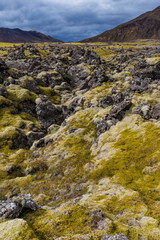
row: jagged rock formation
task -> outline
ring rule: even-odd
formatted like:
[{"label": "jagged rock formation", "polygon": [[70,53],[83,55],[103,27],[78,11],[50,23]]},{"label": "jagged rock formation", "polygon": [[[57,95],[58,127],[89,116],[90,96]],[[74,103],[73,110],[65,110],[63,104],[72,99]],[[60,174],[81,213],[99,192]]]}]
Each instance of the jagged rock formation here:
[{"label": "jagged rock formation", "polygon": [[49,36],[47,36],[39,32],[35,31],[25,31],[17,28],[15,29],[4,28],[0,28],[0,42],[15,43],[31,43],[42,42],[40,43],[47,42],[63,42],[61,41],[53,38]]},{"label": "jagged rock formation", "polygon": [[[121,239],[141,240],[150,239],[160,239],[159,223],[160,219],[159,194],[160,146],[159,137],[160,121],[160,66],[159,45],[148,42],[146,46],[134,44],[130,46],[126,45],[98,46],[55,45],[51,44],[46,45],[26,44],[10,47],[1,47],[0,74],[0,222],[1,239],[13,240],[48,239],[62,240]],[[24,194],[31,194],[32,198],[28,197]]]},{"label": "jagged rock formation", "polygon": [[22,213],[29,211],[33,211],[37,210],[39,206],[31,199],[31,196],[26,194],[27,195],[16,196],[9,199],[3,200],[0,201],[0,217],[7,218],[15,218],[19,217]]},{"label": "jagged rock formation", "polygon": [[158,7],[152,11],[145,13],[134,19],[126,23],[120,25],[114,28],[115,29],[108,30],[94,37],[89,38],[82,41],[80,42],[124,42],[131,41],[139,39],[160,39],[160,6]]}]

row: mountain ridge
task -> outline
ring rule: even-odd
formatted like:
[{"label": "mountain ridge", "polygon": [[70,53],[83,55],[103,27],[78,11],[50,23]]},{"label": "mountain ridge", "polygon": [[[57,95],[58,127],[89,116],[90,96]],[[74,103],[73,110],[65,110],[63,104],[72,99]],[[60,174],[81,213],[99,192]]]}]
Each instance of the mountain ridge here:
[{"label": "mountain ridge", "polygon": [[139,39],[160,39],[160,6],[158,6],[158,7],[151,11],[145,13],[125,23],[123,23],[112,29],[105,31],[97,36],[82,40],[81,42],[120,42],[131,41]]},{"label": "mountain ridge", "polygon": [[27,43],[44,42],[62,42],[62,41],[51,37],[39,32],[35,31],[25,31],[18,28],[11,29],[9,28],[5,28],[1,27],[0,30],[0,42],[20,43]]}]

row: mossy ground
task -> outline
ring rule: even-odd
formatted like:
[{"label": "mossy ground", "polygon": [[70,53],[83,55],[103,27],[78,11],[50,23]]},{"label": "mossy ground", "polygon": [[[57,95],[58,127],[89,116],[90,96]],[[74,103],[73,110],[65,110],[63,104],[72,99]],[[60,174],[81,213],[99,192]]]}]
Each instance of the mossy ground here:
[{"label": "mossy ground", "polygon": [[[123,65],[123,69],[120,73],[113,71],[107,67],[106,73],[113,77],[113,82],[107,82],[84,93],[77,91],[76,97],[83,99],[83,103],[76,112],[72,113],[66,120],[65,124],[46,135],[45,141],[52,140],[51,144],[34,151],[20,149],[13,150],[8,147],[18,128],[27,133],[33,123],[37,129],[40,129],[37,119],[22,111],[22,103],[26,100],[34,103],[38,95],[24,88],[25,83],[22,78],[22,86],[14,85],[7,86],[8,98],[0,97],[0,103],[3,107],[0,111],[0,152],[0,198],[5,195],[30,193],[35,201],[44,207],[37,211],[24,214],[23,217],[26,221],[28,232],[32,232],[35,239],[95,239],[99,240],[104,233],[114,234],[122,232],[132,240],[156,240],[160,239],[159,223],[160,219],[160,183],[160,162],[160,141],[160,126],[158,121],[146,121],[139,116],[132,114],[134,108],[143,103],[148,103],[152,106],[158,102],[159,91],[155,88],[150,92],[139,94],[132,94],[133,107],[126,114],[123,120],[118,123],[98,138],[95,129],[95,122],[110,111],[110,107],[104,109],[98,106],[98,101],[111,92],[113,87],[122,92],[127,88],[132,78],[130,72],[136,61],[127,65]],[[137,42],[121,44],[116,43],[111,46],[100,44],[95,50],[106,62],[113,61],[113,66],[117,64],[116,51],[122,49],[127,50],[131,48],[135,53],[143,46],[150,43]],[[42,86],[38,86],[41,94],[45,95],[55,104],[61,104],[61,94],[60,90]],[[90,212],[98,208],[103,212],[106,223],[104,228],[98,229],[92,227],[92,219]],[[42,50],[43,45],[39,44],[39,53],[41,57],[47,58],[49,51]],[[15,172],[8,174],[8,169],[15,165],[19,167],[19,173]],[[48,73],[55,77],[59,77],[56,71]],[[72,100],[71,96],[64,104],[68,106]],[[42,72],[37,76],[41,79],[47,72]],[[87,103],[92,103],[92,107],[88,108]],[[26,51],[28,58],[33,56]],[[16,76],[16,72],[8,74]],[[157,56],[152,56],[157,62]],[[89,46],[82,44],[85,48]]]}]

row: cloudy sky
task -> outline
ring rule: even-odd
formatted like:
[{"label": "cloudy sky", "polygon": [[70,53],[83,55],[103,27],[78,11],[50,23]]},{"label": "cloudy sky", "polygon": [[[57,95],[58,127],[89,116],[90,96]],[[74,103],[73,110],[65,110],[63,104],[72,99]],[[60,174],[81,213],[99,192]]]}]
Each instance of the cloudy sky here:
[{"label": "cloudy sky", "polygon": [[24,30],[35,30],[67,42],[73,41],[77,41],[94,36],[114,27],[120,24],[130,20],[134,18],[147,11],[153,10],[155,8],[160,5],[158,0],[86,0],[14,0],[0,0],[0,21],[1,27],[16,28],[20,28]]}]

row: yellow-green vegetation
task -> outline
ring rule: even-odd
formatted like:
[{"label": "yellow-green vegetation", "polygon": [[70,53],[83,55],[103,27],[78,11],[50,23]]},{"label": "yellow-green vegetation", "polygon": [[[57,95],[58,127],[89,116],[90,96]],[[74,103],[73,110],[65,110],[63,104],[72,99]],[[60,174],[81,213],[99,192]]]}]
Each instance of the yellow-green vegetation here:
[{"label": "yellow-green vegetation", "polygon": [[11,101],[8,99],[2,96],[0,96],[0,106],[7,106],[11,105]]},{"label": "yellow-green vegetation", "polygon": [[94,50],[100,57],[105,58],[110,57],[108,56],[113,56],[116,52],[108,47],[104,46],[106,47],[102,47],[96,48]]},{"label": "yellow-green vegetation", "polygon": [[61,97],[59,91],[54,89],[54,90],[50,87],[45,87],[39,86],[41,93],[42,94],[48,97],[52,103],[52,104],[56,104],[60,103]]},{"label": "yellow-green vegetation", "polygon": [[29,101],[34,102],[37,97],[38,96],[34,93],[26,89],[22,88],[18,85],[16,85],[10,84],[8,88],[7,87],[8,94],[8,98],[13,101],[14,105],[16,106],[20,103],[24,102],[25,101]]},{"label": "yellow-green vegetation", "polygon": [[151,65],[155,65],[160,62],[160,56],[156,56],[158,57],[146,58],[147,63]]},{"label": "yellow-green vegetation", "polygon": [[38,239],[31,228],[30,228],[25,220],[21,219],[13,219],[15,220],[10,220],[0,223],[0,232],[1,232],[0,236],[0,240],[38,240]]},{"label": "yellow-green vegetation", "polygon": [[[121,69],[116,71],[117,60],[123,53],[123,49],[128,57],[144,46],[151,46],[153,42],[140,42],[105,44],[101,43],[85,44],[77,43],[67,44],[66,48],[82,45],[86,49],[90,49],[96,52],[107,66],[111,65],[104,70],[111,80],[87,91],[75,89],[63,90],[63,79],[57,68],[46,71],[37,71],[32,78],[28,72],[22,77],[18,77],[20,72],[15,68],[8,71],[9,75],[16,80],[15,84],[9,84],[9,79],[5,86],[8,97],[0,96],[0,199],[16,194],[31,194],[34,201],[43,207],[34,212],[23,212],[20,219],[8,220],[0,220],[0,240],[53,240],[100,240],[103,234],[117,234],[121,232],[131,240],[160,240],[160,151],[160,122],[155,119],[145,120],[138,114],[133,114],[135,108],[144,103],[149,105],[145,105],[142,111],[147,111],[160,101],[158,85],[154,82],[150,83],[151,91],[139,93],[130,92],[130,97],[132,101],[132,106],[129,111],[126,111],[123,119],[112,125],[110,129],[97,137],[96,122],[109,113],[113,105],[105,108],[100,107],[99,101],[106,95],[111,95],[114,87],[118,93],[129,89],[132,78],[131,71],[138,60],[130,61],[129,64],[125,62],[120,65]],[[47,96],[56,107],[67,107],[77,98],[80,104],[71,110],[61,125],[53,124],[46,131],[40,128],[38,119],[23,111],[24,102],[38,104],[40,100],[39,94]],[[28,137],[30,133],[36,134],[39,130],[45,134],[43,141],[47,145],[40,148],[36,147],[38,140],[34,141],[31,149],[10,149],[10,145],[20,132]],[[47,58],[50,53],[50,46],[46,44],[35,44],[41,57]],[[153,53],[150,58],[145,58],[149,65],[156,65],[159,61],[159,55]],[[78,68],[92,74],[94,67],[81,63]],[[65,46],[60,51],[61,57],[67,57]],[[28,90],[33,85],[39,90],[37,94]],[[28,58],[36,57],[31,55],[28,48],[26,53]],[[134,50],[129,53],[128,49]]]},{"label": "yellow-green vegetation", "polygon": [[16,44],[10,43],[0,42],[0,47],[12,47],[17,46],[22,44]]},{"label": "yellow-green vegetation", "polygon": [[24,77],[19,78],[19,83],[22,88],[27,88],[29,85],[30,84],[35,80],[31,77],[27,76],[22,76]]},{"label": "yellow-green vegetation", "polygon": [[18,78],[20,70],[14,68],[10,68],[8,71],[9,75],[14,78]]},{"label": "yellow-green vegetation", "polygon": [[91,220],[87,214],[87,209],[84,207],[76,205],[73,205],[69,206],[65,205],[59,209],[56,209],[56,211],[38,210],[36,213],[32,214],[27,214],[25,217],[26,221],[29,221],[32,227],[40,239],[52,239],[56,237],[66,236],[71,237],[72,235],[79,234],[86,234],[91,232],[91,229],[87,223]]},{"label": "yellow-green vegetation", "polygon": [[[96,180],[106,176],[110,177],[114,177],[114,181],[128,189],[131,189],[139,193],[139,199],[145,203],[147,207],[147,215],[156,218],[159,222],[160,218],[159,211],[157,211],[158,205],[155,210],[154,206],[158,204],[159,198],[159,182],[160,178],[159,171],[159,166],[160,155],[159,151],[160,145],[160,133],[158,124],[150,123],[144,123],[141,127],[136,130],[128,129],[123,130],[117,140],[112,146],[112,147],[116,149],[116,153],[109,158],[103,159],[99,164],[98,168],[92,171],[91,178]],[[121,206],[117,203],[118,208]]]},{"label": "yellow-green vegetation", "polygon": [[1,54],[2,56],[8,53],[6,52],[8,51],[5,51],[1,50],[0,52],[0,56]]}]

